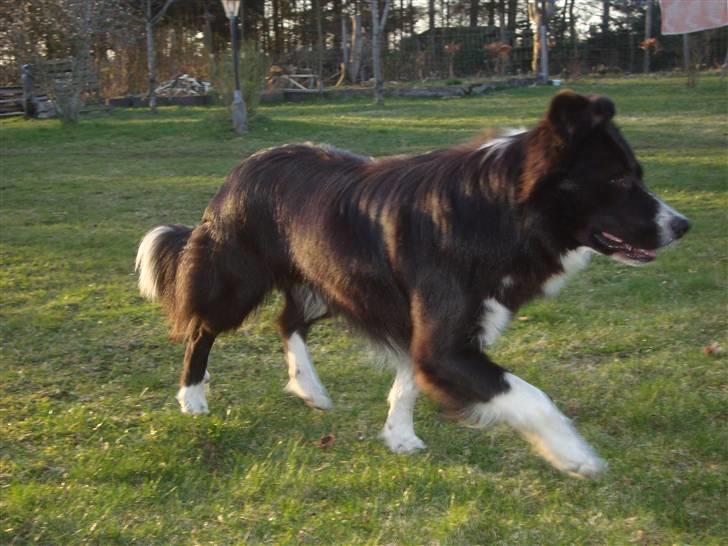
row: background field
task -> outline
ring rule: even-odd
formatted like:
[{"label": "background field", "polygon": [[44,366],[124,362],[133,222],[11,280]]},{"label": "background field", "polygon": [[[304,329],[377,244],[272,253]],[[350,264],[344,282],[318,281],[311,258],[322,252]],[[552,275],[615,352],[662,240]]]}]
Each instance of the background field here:
[{"label": "background field", "polygon": [[[485,431],[466,430],[441,419],[433,402],[419,400],[415,426],[429,450],[409,457],[390,454],[376,437],[387,413],[386,396],[392,377],[339,322],[318,325],[310,336],[312,355],[336,405],[330,413],[315,412],[281,391],[287,377],[283,354],[272,324],[279,303],[273,300],[237,334],[221,338],[211,354],[211,416],[181,416],[174,398],[183,348],[168,342],[160,309],[137,296],[133,264],[136,244],[148,227],[165,222],[195,224],[230,167],[258,148],[294,141],[326,142],[372,154],[414,152],[462,141],[485,126],[531,125],[543,112],[553,88],[532,88],[462,100],[389,100],[382,110],[358,101],[263,107],[244,138],[231,137],[224,109],[164,109],[156,118],[145,112],[122,111],[66,129],[53,121],[8,121],[1,124],[0,238],[2,245],[0,407],[0,543],[281,544],[719,544],[728,540],[726,520],[726,354],[705,354],[703,348],[715,340],[726,347],[727,183],[727,85],[716,77],[703,77],[697,89],[687,90],[679,78],[586,81],[572,86],[578,91],[607,93],[617,102],[619,122],[641,158],[651,188],[692,219],[695,227],[683,242],[646,268],[630,269],[599,258],[554,301],[539,301],[523,309],[492,352],[494,358],[549,393],[611,464],[609,474],[597,481],[578,481],[559,474],[532,453],[518,435],[504,428]],[[325,451],[315,444],[325,434],[335,434],[335,444]]]}]

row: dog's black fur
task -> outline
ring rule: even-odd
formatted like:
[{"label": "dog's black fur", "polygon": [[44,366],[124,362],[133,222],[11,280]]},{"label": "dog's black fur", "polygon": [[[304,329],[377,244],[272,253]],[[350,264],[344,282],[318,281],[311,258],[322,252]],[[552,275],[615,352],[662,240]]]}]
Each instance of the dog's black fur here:
[{"label": "dog's black fur", "polygon": [[208,353],[217,334],[237,328],[272,289],[281,290],[287,301],[278,323],[284,340],[296,332],[303,335],[313,321],[332,313],[343,316],[365,335],[410,356],[418,385],[455,413],[475,402],[486,402],[508,389],[503,370],[481,348],[483,301],[496,300],[512,311],[542,292],[546,283],[564,272],[564,256],[583,246],[630,263],[651,261],[657,248],[684,234],[688,221],[678,215],[660,217],[663,204],[645,189],[641,166],[612,120],[615,109],[610,99],[564,92],[555,96],[544,119],[531,131],[417,155],[373,159],[332,148],[305,144],[278,147],[255,154],[233,170],[205,212],[202,223],[194,228],[172,226],[154,231],[138,261],[148,295],[158,297],[170,318],[173,336],[187,342],[182,385],[198,384],[204,376]]}]

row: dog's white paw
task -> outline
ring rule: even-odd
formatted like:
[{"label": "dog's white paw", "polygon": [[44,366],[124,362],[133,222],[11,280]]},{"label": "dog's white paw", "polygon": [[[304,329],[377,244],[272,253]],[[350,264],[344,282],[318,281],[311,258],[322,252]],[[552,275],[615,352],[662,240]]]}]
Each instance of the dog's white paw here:
[{"label": "dog's white paw", "polygon": [[607,463],[597,455],[593,448],[571,427],[569,421],[564,417],[565,426],[559,430],[560,434],[555,434],[546,437],[542,436],[529,438],[537,451],[541,455],[556,468],[574,477],[582,478],[595,477],[607,470]]},{"label": "dog's white paw", "polygon": [[424,442],[412,432],[397,431],[396,429],[389,429],[386,425],[380,436],[391,451],[395,453],[410,453],[427,448]]},{"label": "dog's white paw", "polygon": [[181,387],[176,396],[183,413],[196,414],[207,414],[209,411],[205,393],[205,388],[204,383],[200,383]]},{"label": "dog's white paw", "polygon": [[322,386],[314,384],[305,385],[298,381],[294,380],[290,380],[285,387],[284,390],[302,399],[308,405],[316,409],[325,410],[331,409],[333,405],[331,400],[325,390]]}]

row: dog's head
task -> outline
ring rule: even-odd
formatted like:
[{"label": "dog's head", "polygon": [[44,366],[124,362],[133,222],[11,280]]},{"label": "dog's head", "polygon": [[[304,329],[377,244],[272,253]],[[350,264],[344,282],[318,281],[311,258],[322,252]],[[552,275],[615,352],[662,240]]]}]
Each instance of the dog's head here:
[{"label": "dog's head", "polygon": [[581,95],[566,90],[554,96],[546,117],[529,137],[523,189],[526,200],[538,202],[541,209],[549,211],[550,220],[568,244],[582,245],[627,264],[635,265],[649,262],[656,258],[656,250],[682,237],[691,226],[688,220],[649,191],[644,183],[642,169],[628,144],[612,121],[615,111],[613,102],[606,97]]}]

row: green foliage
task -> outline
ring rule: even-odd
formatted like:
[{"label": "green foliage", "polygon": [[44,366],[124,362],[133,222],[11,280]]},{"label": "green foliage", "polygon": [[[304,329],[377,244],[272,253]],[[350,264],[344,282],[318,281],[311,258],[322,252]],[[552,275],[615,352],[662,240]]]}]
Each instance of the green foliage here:
[{"label": "green foliage", "polygon": [[[726,348],[726,227],[725,84],[716,77],[702,77],[696,89],[685,89],[683,78],[585,81],[573,86],[577,91],[609,94],[619,106],[618,121],[642,160],[650,187],[693,220],[693,230],[678,247],[663,252],[655,264],[634,270],[599,258],[555,300],[536,302],[523,309],[492,352],[493,358],[547,392],[610,463],[610,472],[599,481],[578,481],[553,471],[510,429],[470,430],[438,418],[436,406],[423,398],[417,405],[416,429],[428,446],[427,453],[399,457],[386,451],[377,436],[384,422],[391,371],[370,364],[375,360],[338,320],[316,326],[309,336],[312,356],[335,404],[330,413],[316,412],[281,391],[287,374],[273,322],[281,304],[275,297],[237,334],[222,337],[211,354],[210,416],[180,415],[174,396],[184,348],[169,343],[160,308],[139,298],[132,266],[137,243],[146,230],[162,222],[196,223],[226,174],[240,159],[261,148],[286,142],[324,141],[372,155],[415,152],[466,140],[483,127],[531,125],[541,116],[554,89],[542,86],[459,100],[388,99],[386,109],[371,107],[368,99],[261,107],[244,140],[211,120],[227,109],[161,107],[158,116],[131,110],[65,127],[57,121],[1,121],[0,278],[0,544],[444,544],[720,544],[726,541],[727,438],[725,420],[726,353],[705,355],[702,348],[715,340]],[[337,441],[326,451],[314,442],[332,432]]]},{"label": "green foliage", "polygon": [[[266,56],[258,50],[254,41],[245,41],[240,45],[239,60],[240,86],[249,117],[257,111],[269,66],[269,62]],[[217,57],[211,68],[212,75],[213,91],[221,104],[228,105],[232,102],[235,85],[231,50],[228,49],[225,53]]]}]

